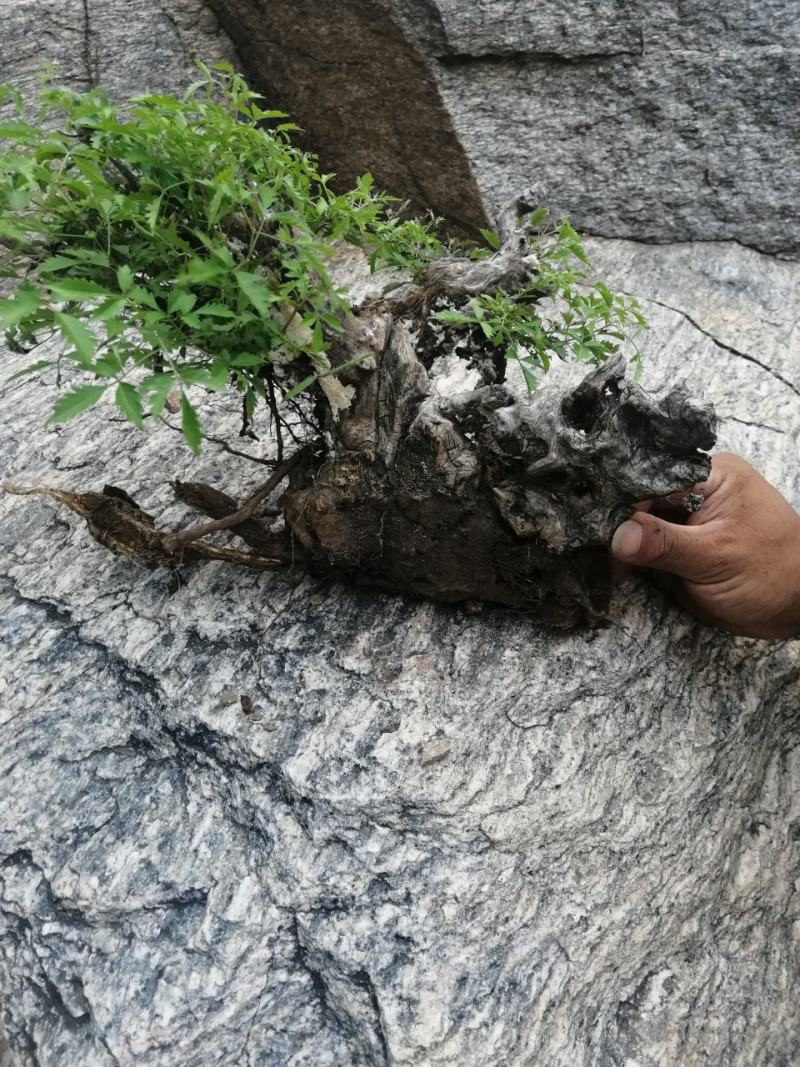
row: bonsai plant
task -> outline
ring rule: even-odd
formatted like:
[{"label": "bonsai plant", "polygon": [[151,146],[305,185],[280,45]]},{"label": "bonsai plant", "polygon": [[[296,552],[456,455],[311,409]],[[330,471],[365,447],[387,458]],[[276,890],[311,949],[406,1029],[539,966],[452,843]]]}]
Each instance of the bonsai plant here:
[{"label": "bonsai plant", "polygon": [[[286,115],[268,110],[230,67],[200,65],[200,79],[180,98],[146,95],[119,106],[98,89],[83,93],[45,87],[37,120],[26,119],[24,100],[5,89],[16,116],[0,124],[0,134],[11,146],[0,154],[0,264],[5,278],[22,279],[0,306],[8,346],[32,354],[43,337],[59,334],[65,345],[55,362],[35,359],[19,373],[50,374],[60,389],[52,420],[71,421],[109,394],[124,417],[140,428],[163,417],[168,400],[179,406],[183,436],[196,453],[203,446],[202,391],[226,391],[241,409],[241,434],[251,434],[259,409],[269,410],[276,446],[268,479],[246,500],[199,483],[174,482],[177,495],[209,519],[185,530],[165,531],[122,488],[76,493],[44,487],[10,492],[45,492],[85,516],[93,536],[117,552],[163,566],[210,557],[266,569],[297,560],[387,588],[446,601],[485,600],[528,610],[547,622],[570,625],[603,611],[610,591],[605,542],[635,501],[688,487],[707,475],[714,417],[676,388],[658,402],[627,378],[623,345],[646,325],[638,303],[589,280],[586,253],[573,227],[520,198],[477,240],[447,237],[439,219],[412,219],[365,174],[351,191],[340,191],[311,155],[292,146]],[[339,284],[336,268],[356,251],[386,284],[364,301]],[[548,387],[545,379],[554,359],[588,364],[591,372],[576,386]],[[286,525],[276,533],[259,518],[259,511],[278,495]],[[207,538],[227,530],[249,546],[246,552]]]}]

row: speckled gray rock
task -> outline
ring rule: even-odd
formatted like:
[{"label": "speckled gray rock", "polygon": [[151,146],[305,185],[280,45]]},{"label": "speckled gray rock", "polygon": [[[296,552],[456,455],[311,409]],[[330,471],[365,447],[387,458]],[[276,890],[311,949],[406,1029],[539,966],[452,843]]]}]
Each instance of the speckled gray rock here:
[{"label": "speckled gray rock", "polygon": [[[212,12],[201,0],[129,0],[123,5],[113,0],[0,0],[0,83],[11,83],[30,99],[36,98],[41,74],[51,65],[55,82],[81,91],[99,83],[120,99],[138,92],[179,91],[193,79],[193,59],[234,61],[234,51]],[[0,1021],[0,1067],[13,1067],[4,1040]]]},{"label": "speckled gray rock", "polygon": [[119,99],[141,92],[173,92],[185,87],[194,77],[192,62],[196,57],[209,61],[234,60],[234,51],[212,12],[201,0],[126,0],[125,5],[113,0],[0,0],[0,24],[2,28],[2,52],[0,56],[0,82],[10,82],[27,95],[35,96],[40,76],[48,65],[53,65],[55,82],[81,91],[99,84]]},{"label": "speckled gray rock", "polygon": [[482,190],[492,206],[536,175],[546,200],[556,211],[567,211],[577,226],[594,233],[662,241],[733,238],[768,250],[800,248],[800,210],[794,190],[800,127],[800,23],[793,0],[744,0],[724,6],[707,2],[687,6],[637,0],[565,3],[551,0],[530,5],[501,0],[469,5],[457,0],[430,0],[441,12],[447,46],[435,64],[444,98]]},{"label": "speckled gray rock", "polygon": [[[79,520],[43,501],[0,500],[0,1010],[20,1065],[129,1067],[439,1065],[791,1067],[800,1055],[796,1000],[800,815],[800,646],[725,638],[689,620],[638,581],[620,588],[610,628],[569,636],[543,635],[509,612],[467,614],[316,583],[299,573],[265,576],[214,565],[172,573],[143,571],[96,546]],[[800,375],[797,359],[798,268],[732,245],[663,248],[598,240],[591,252],[607,279],[644,297],[654,326],[644,384],[663,387],[680,376],[722,416],[721,446],[743,452],[799,504]],[[117,92],[174,87],[188,77],[167,10],[190,51],[222,58],[229,48],[195,4],[109,4],[0,2],[5,44],[0,78],[31,79],[43,58],[60,58],[61,77],[82,88],[98,75]],[[258,475],[211,449],[193,463],[167,428],[143,437],[122,424],[93,415],[65,430],[44,429],[53,394],[49,385],[19,380],[1,396],[0,465],[17,479],[83,487],[116,480],[175,523],[183,518],[165,482],[174,475],[243,487]],[[497,48],[496,3],[459,6],[460,36],[449,46],[433,3],[426,7],[430,39],[463,54]],[[794,217],[774,192],[783,178],[759,169],[763,187],[738,230],[686,230],[760,241],[770,210],[791,237]],[[624,49],[625,37],[593,15],[579,22],[586,50]],[[486,168],[486,197],[524,156],[508,138]],[[466,81],[470,60],[442,72],[444,94]],[[536,154],[537,173],[566,166],[556,151]],[[206,416],[233,430],[236,414],[211,405]],[[636,227],[648,221],[654,195],[645,188]],[[750,144],[751,130],[726,129],[728,143]],[[596,197],[589,179],[570,196]],[[3,381],[19,360],[3,354]],[[610,213],[584,217],[597,230]],[[412,156],[414,137],[397,139]],[[609,180],[598,156],[597,181]]]},{"label": "speckled gray rock", "polygon": [[[144,571],[100,548],[77,518],[40,499],[0,499],[3,589],[0,636],[0,1001],[20,1065],[174,1067],[239,1064],[347,1067],[382,1064],[537,1067],[690,1066],[791,1067],[800,1055],[796,994],[800,921],[800,643],[757,643],[716,634],[675,610],[641,580],[620,587],[609,627],[565,636],[539,633],[523,618],[497,610],[476,615],[315,582],[300,573],[262,575],[213,564],[173,573]],[[657,388],[685,376],[694,395],[714,403],[722,419],[721,444],[749,457],[799,504],[800,371],[794,358],[800,268],[731,244],[652,249],[636,243],[594,241],[591,252],[609,282],[643,296],[653,323],[644,382]],[[95,413],[62,430],[43,427],[53,396],[49,385],[20,380],[4,393],[0,455],[16,480],[86,488],[112,480],[176,523],[183,517],[165,481],[176,474],[224,485],[259,477],[211,447],[195,462],[166,427],[145,435]],[[213,400],[206,414],[219,429],[236,426],[236,413]]]},{"label": "speckled gray rock", "polygon": [[[740,0],[727,6],[704,1],[690,5],[640,0],[537,0],[368,0],[209,0],[234,39],[252,75],[312,129],[321,108],[329,116],[320,145],[326,165],[350,175],[355,144],[360,166],[371,165],[385,185],[467,222],[480,222],[482,207],[473,196],[472,174],[489,215],[535,178],[546,203],[589,233],[660,241],[735,239],[766,250],[800,249],[800,213],[796,193],[797,147],[800,142],[800,25],[794,0]],[[369,126],[377,109],[383,116],[372,157],[364,153],[364,116]],[[437,141],[448,156],[437,180],[431,168]],[[446,210],[448,185],[461,199],[459,210]],[[416,104],[420,81],[425,81],[426,107]],[[402,64],[386,61],[394,43]],[[424,61],[407,59],[410,41]],[[451,146],[453,129],[463,158]],[[276,75],[276,49],[284,55]],[[397,107],[400,86],[407,106]]]}]

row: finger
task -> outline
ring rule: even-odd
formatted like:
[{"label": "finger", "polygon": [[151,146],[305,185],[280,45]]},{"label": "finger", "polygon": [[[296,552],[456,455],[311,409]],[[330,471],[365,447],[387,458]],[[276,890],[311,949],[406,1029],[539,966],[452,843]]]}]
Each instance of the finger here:
[{"label": "finger", "polygon": [[611,549],[613,557],[623,563],[665,571],[691,581],[705,581],[713,571],[716,562],[714,540],[703,526],[688,526],[667,522],[648,513],[637,512],[617,529],[612,540]]}]

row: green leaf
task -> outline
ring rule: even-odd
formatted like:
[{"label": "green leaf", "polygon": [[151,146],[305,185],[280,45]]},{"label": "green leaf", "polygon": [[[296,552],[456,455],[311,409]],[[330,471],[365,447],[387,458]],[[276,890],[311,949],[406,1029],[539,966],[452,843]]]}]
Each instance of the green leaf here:
[{"label": "green leaf", "polygon": [[140,303],[154,310],[159,311],[161,310],[153,294],[142,285],[133,285],[130,291],[130,297]]},{"label": "green leaf", "polygon": [[148,227],[151,233],[154,233],[162,200],[163,194],[148,205],[145,214]]},{"label": "green leaf", "polygon": [[329,313],[325,313],[320,316],[327,327],[335,332],[343,332],[345,328],[341,320],[335,315]]},{"label": "green leaf", "polygon": [[125,299],[117,297],[107,301],[93,310],[91,314],[92,319],[108,323],[124,311],[126,304]]},{"label": "green leaf", "polygon": [[74,269],[78,264],[74,258],[63,255],[59,255],[48,258],[39,265],[39,273],[46,273],[66,269]]},{"label": "green leaf", "polygon": [[264,357],[254,353],[244,353],[234,357],[231,361],[231,367],[240,368],[258,366],[264,364]]},{"label": "green leaf", "polygon": [[223,271],[222,267],[219,263],[212,260],[204,259],[197,257],[193,257],[190,261],[186,271],[178,276],[178,281],[186,281],[190,283],[199,284],[206,282],[218,277]]},{"label": "green leaf", "polygon": [[284,394],[284,399],[289,400],[293,399],[313,384],[316,380],[317,375],[312,375],[303,379],[294,386],[294,387]]},{"label": "green leaf", "polygon": [[128,383],[122,381],[117,387],[115,398],[116,405],[125,417],[139,429],[143,428],[143,412],[140,397],[135,387]]},{"label": "green leaf", "polygon": [[39,308],[41,301],[40,292],[27,283],[23,283],[16,291],[12,299],[0,301],[0,320],[8,327],[16,325],[34,313]]},{"label": "green leaf", "polygon": [[610,309],[613,305],[613,296],[608,287],[601,282],[598,282],[596,286],[597,290],[601,296],[602,299],[605,306]]},{"label": "green leaf", "polygon": [[211,368],[193,367],[181,368],[178,373],[181,380],[188,384],[197,385],[213,391],[219,391],[225,387],[228,381],[229,369],[228,365],[222,361],[215,361]]},{"label": "green leaf", "polygon": [[77,361],[84,366],[89,366],[97,348],[97,341],[93,334],[79,319],[65,313],[57,312],[54,315],[54,320],[66,340],[73,345],[79,358]]},{"label": "green leaf", "polygon": [[121,292],[126,292],[131,286],[133,282],[133,272],[127,264],[118,268],[117,273],[117,280]]},{"label": "green leaf", "polygon": [[39,137],[39,131],[29,124],[19,121],[6,121],[0,123],[0,137],[9,139],[15,141],[21,141],[26,142],[28,138],[34,136],[37,141]]},{"label": "green leaf", "polygon": [[235,275],[238,285],[249,301],[262,317],[268,317],[270,304],[276,302],[277,296],[269,290],[260,276],[247,272],[237,271]]},{"label": "green leaf", "polygon": [[106,385],[84,385],[60,397],[56,404],[52,415],[48,421],[55,423],[64,423],[74,418],[96,403],[104,395]]},{"label": "green leaf", "polygon": [[439,321],[457,324],[474,324],[476,320],[474,316],[469,316],[454,310],[444,310],[436,313],[434,317]]},{"label": "green leaf", "polygon": [[197,415],[186,394],[182,392],[181,399],[182,427],[183,435],[192,451],[197,455],[201,452],[202,435],[199,421]]},{"label": "green leaf", "polygon": [[209,303],[197,308],[195,314],[198,316],[210,316],[222,318],[236,318],[235,314],[231,309],[224,305],[219,303]]},{"label": "green leaf", "polygon": [[68,253],[82,263],[89,263],[96,266],[109,267],[109,260],[106,253],[84,248],[77,248]]},{"label": "green leaf", "polygon": [[500,237],[492,230],[482,228],[480,232],[486,242],[491,248],[496,250],[500,248],[502,243]]},{"label": "green leaf", "polygon": [[97,377],[116,378],[123,372],[123,362],[119,354],[115,350],[111,349],[106,352],[104,356],[96,360],[93,364],[91,369]]},{"label": "green leaf", "polygon": [[529,393],[534,392],[538,387],[539,381],[537,377],[523,361],[520,361],[520,365],[527,388]]},{"label": "green leaf", "polygon": [[119,295],[95,283],[87,280],[74,278],[61,279],[48,281],[48,287],[57,298],[67,300],[83,301],[94,299],[114,297]]},{"label": "green leaf", "polygon": [[312,355],[318,355],[324,350],[324,340],[321,322],[317,319],[314,325],[312,334],[311,351]]},{"label": "green leaf", "polygon": [[197,298],[194,294],[184,291],[179,290],[171,293],[168,302],[168,313],[173,314],[184,315],[191,311],[196,304]]},{"label": "green leaf", "polygon": [[140,396],[147,399],[148,412],[155,418],[159,417],[163,409],[167,396],[174,384],[174,378],[172,374],[156,374],[148,377],[140,384],[139,389]]}]

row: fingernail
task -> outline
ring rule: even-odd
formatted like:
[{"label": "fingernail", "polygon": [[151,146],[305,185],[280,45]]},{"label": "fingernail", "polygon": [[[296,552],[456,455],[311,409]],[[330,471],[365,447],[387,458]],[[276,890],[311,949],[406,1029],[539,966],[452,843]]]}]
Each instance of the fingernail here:
[{"label": "fingernail", "polygon": [[630,559],[636,556],[640,550],[643,538],[643,528],[639,523],[628,520],[617,529],[612,539],[611,548],[613,555],[620,559]]}]

